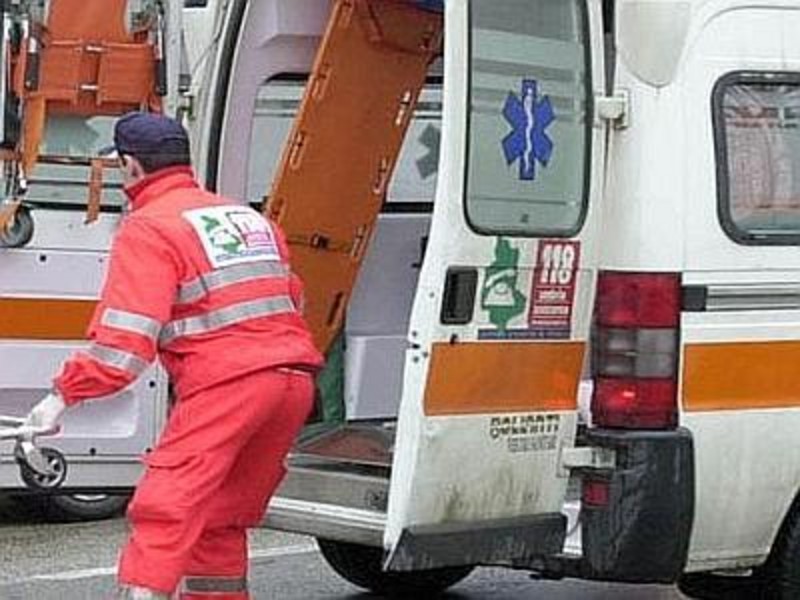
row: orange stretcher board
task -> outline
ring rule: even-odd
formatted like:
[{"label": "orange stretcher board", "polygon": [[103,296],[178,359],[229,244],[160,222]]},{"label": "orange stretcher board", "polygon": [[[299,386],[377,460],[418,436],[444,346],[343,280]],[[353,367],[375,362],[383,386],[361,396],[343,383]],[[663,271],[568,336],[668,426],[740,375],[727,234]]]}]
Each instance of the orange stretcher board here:
[{"label": "orange stretcher board", "polygon": [[292,264],[305,283],[305,315],[320,350],[326,350],[341,327],[344,312],[378,216],[408,126],[430,64],[440,51],[443,27],[442,16],[396,0],[336,0],[310,78],[265,209],[286,233],[292,254]]},{"label": "orange stretcher board", "polygon": [[[118,115],[131,110],[141,109],[160,110],[161,102],[155,88],[156,55],[147,27],[137,30],[128,30],[125,22],[130,0],[52,0],[45,23],[34,24],[36,44],[29,38],[25,39],[20,54],[12,59],[12,88],[23,103],[23,141],[20,153],[24,172],[29,175],[36,164],[47,118],[51,115]],[[32,77],[29,63],[34,59],[30,49],[35,46],[37,50],[36,76]]]}]

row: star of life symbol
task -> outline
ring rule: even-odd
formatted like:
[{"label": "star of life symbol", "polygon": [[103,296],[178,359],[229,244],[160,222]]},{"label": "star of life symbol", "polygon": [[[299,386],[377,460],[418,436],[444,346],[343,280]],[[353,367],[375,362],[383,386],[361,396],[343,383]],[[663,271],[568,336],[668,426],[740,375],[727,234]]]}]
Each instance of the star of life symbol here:
[{"label": "star of life symbol", "polygon": [[552,154],[554,146],[546,131],[555,119],[555,115],[549,97],[538,98],[538,86],[536,80],[526,79],[522,81],[520,97],[509,93],[502,113],[513,129],[503,140],[502,144],[506,160],[509,165],[519,159],[519,179],[535,181],[537,161],[546,168]]}]

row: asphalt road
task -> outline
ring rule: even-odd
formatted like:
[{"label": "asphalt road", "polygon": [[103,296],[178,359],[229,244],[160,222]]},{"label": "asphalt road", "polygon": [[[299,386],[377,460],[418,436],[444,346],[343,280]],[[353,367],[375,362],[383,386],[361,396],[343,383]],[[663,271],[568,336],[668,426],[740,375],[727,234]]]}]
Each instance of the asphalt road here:
[{"label": "asphalt road", "polygon": [[[117,551],[125,536],[126,526],[122,519],[95,523],[75,524],[41,524],[35,511],[28,506],[12,506],[0,500],[0,600],[106,600],[114,596],[114,567]],[[250,581],[253,599],[263,600],[364,600],[375,598],[339,578],[325,563],[312,539],[265,530],[258,530],[251,533],[251,570]],[[448,600],[643,600],[677,600],[684,597],[668,586],[616,586],[575,581],[541,582],[533,580],[524,572],[485,568],[477,570],[444,597]]]}]

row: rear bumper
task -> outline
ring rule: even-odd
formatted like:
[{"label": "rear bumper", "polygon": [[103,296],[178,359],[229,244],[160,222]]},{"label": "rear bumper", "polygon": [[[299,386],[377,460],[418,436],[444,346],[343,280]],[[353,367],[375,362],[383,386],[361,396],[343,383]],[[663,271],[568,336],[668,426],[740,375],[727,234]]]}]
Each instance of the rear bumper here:
[{"label": "rear bumper", "polygon": [[404,530],[396,547],[386,562],[385,569],[399,571],[407,571],[465,565],[497,565],[521,568],[538,566],[544,558],[559,553],[563,547],[566,529],[566,517],[558,512],[537,515],[485,521],[410,527]]},{"label": "rear bumper", "polygon": [[603,506],[583,506],[581,517],[583,561],[582,576],[592,579],[647,583],[671,583],[677,580],[686,563],[694,513],[694,462],[692,436],[686,429],[664,432],[638,432],[594,429],[587,432],[589,445],[614,449],[616,456],[616,466],[613,470],[589,475],[592,479],[605,478],[609,483],[608,504]]}]

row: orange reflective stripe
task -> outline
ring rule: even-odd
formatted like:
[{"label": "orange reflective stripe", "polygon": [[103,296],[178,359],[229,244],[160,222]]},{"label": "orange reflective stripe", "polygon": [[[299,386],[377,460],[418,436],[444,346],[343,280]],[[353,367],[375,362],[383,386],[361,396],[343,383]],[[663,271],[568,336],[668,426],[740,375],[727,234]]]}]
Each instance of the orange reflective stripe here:
[{"label": "orange reflective stripe", "polygon": [[706,411],[800,407],[800,377],[798,370],[800,363],[800,341],[775,341],[771,342],[686,344],[684,355],[683,380],[683,406],[686,411]]},{"label": "orange reflective stripe", "polygon": [[523,411],[556,411],[575,410],[577,406],[577,393],[585,346],[584,342],[484,342],[480,343],[434,344],[424,400],[424,411],[426,415],[484,414]]},{"label": "orange reflective stripe", "polygon": [[96,306],[97,301],[29,298],[0,298],[0,338],[42,340],[78,340],[85,339],[87,330]]}]

